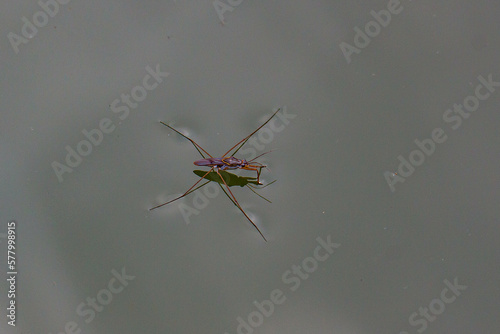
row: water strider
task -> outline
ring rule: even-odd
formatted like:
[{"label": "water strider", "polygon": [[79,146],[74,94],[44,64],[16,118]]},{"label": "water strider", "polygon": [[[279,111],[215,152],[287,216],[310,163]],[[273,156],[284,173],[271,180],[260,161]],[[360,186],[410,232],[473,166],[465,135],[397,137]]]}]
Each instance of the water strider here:
[{"label": "water strider", "polygon": [[[269,152],[266,152],[249,161],[243,159],[239,159],[234,156],[246,143],[249,139],[271,120],[282,108],[278,108],[269,119],[265,122],[249,135],[241,140],[223,154],[221,158],[215,158],[211,155],[193,140],[172,127],[163,122],[159,122],[166,126],[191,142],[203,159],[197,160],[193,163],[198,166],[211,167],[207,172],[201,171],[194,171],[200,178],[197,182],[190,187],[185,193],[169,201],[154,207],[148,210],[153,210],[173,202],[188,195],[211,181],[217,182],[226,195],[232,202],[254,226],[266,242],[267,240],[254,222],[252,221],[241,207],[236,198],[230,189],[230,186],[237,185],[246,186],[259,196],[271,202],[255,192],[252,187],[259,189],[257,186],[263,185],[260,182],[260,177],[261,169],[268,167],[254,160]],[[227,170],[239,169],[256,171],[257,178],[243,177],[227,172]],[[203,178],[209,181],[197,187],[196,186]],[[222,183],[226,187],[227,191],[222,187]],[[264,187],[274,182],[274,181],[264,186]],[[233,153],[229,154],[233,149]]]}]

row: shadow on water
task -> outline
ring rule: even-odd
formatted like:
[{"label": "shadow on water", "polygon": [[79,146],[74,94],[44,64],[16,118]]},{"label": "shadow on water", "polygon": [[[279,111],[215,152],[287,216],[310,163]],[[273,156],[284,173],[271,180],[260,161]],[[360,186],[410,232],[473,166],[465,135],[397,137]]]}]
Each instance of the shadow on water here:
[{"label": "shadow on water", "polygon": [[[217,182],[221,188],[236,206],[237,206],[233,199],[228,195],[223,187],[224,183],[229,187],[236,186],[244,187],[245,186],[251,190],[254,193],[263,199],[270,203],[272,202],[255,191],[261,189],[262,189],[270,185],[276,181],[276,180],[264,185],[258,181],[256,177],[245,177],[241,176],[225,171],[221,170],[217,172],[216,171],[212,171],[207,174],[207,172],[202,170],[194,170],[193,172],[198,176],[208,180],[208,181],[188,192],[188,194],[202,187],[210,182]],[[222,175],[223,181],[221,178]]]}]

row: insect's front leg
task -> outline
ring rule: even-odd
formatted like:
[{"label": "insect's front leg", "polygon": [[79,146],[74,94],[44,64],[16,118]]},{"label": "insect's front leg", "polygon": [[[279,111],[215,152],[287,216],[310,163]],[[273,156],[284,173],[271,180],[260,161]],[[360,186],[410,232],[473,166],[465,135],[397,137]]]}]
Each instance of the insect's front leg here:
[{"label": "insect's front leg", "polygon": [[256,169],[257,173],[257,183],[260,184],[261,184],[260,181],[260,175],[262,168],[261,166],[260,168],[258,168]]}]

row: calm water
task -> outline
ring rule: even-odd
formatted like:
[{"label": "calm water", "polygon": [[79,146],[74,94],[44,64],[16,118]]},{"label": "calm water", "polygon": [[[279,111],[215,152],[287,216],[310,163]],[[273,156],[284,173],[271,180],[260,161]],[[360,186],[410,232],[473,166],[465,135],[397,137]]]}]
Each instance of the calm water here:
[{"label": "calm water", "polygon": [[[7,222],[16,220],[16,329],[8,325],[5,315],[0,322],[1,333],[56,333],[80,330],[84,333],[469,333],[496,333],[500,328],[492,310],[498,309],[498,157],[499,57],[498,6],[493,0],[474,4],[457,0],[453,6],[403,0],[398,6],[388,1],[328,2],[277,1],[257,4],[246,0],[224,12],[219,2],[176,2],[136,4],[128,1],[115,5],[73,2],[58,6],[57,14],[16,48],[4,37],[3,59],[1,144],[3,172],[0,241],[5,255],[0,256],[0,265],[6,277]],[[262,172],[262,182],[278,181],[258,192],[273,202],[269,204],[245,188],[231,188],[239,202],[268,239],[267,243],[215,185],[151,213],[147,210],[182,193],[197,181],[192,162],[200,157],[191,144],[158,122],[162,120],[187,134],[214,156],[219,156],[261,124],[280,106],[284,110],[240,151],[238,157],[250,160],[257,154],[273,150],[258,160],[270,168]],[[2,30],[22,36],[23,18],[43,20],[39,4],[10,4],[3,13]],[[5,292],[0,297],[4,310],[10,299]]]}]

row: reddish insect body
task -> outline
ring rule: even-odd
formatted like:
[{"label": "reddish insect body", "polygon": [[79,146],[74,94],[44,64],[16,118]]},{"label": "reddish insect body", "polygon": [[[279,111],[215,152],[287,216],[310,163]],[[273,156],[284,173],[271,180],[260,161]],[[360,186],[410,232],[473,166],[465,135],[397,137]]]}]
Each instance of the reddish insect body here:
[{"label": "reddish insect body", "polygon": [[[211,168],[193,185],[182,195],[172,200],[152,208],[149,210],[153,210],[177,200],[187,195],[196,190],[195,186],[210,173],[214,171],[218,174],[230,195],[222,188],[224,192],[229,198],[239,209],[258,231],[263,238],[267,241],[262,233],[241,207],[231,190],[219,171],[238,169],[257,171],[257,184],[260,184],[260,175],[262,168],[267,167],[259,162],[252,161],[263,155],[262,154],[249,161],[242,159],[235,158],[234,156],[246,143],[249,139],[275,116],[280,109],[278,109],[271,117],[252,133],[240,141],[223,154],[221,158],[215,158],[206,151],[198,144],[196,142],[172,127],[162,122],[160,122],[191,142],[203,158],[194,162],[195,165],[209,167]],[[235,149],[228,157],[227,155],[234,149]]]},{"label": "reddish insect body", "polygon": [[244,159],[239,159],[232,156],[231,157],[221,158],[211,158],[201,159],[194,162],[195,165],[200,166],[214,167],[220,170],[226,170],[241,169],[248,170],[257,171],[257,180],[259,183],[260,170],[265,167],[267,167],[255,161],[254,164],[251,164]]}]

